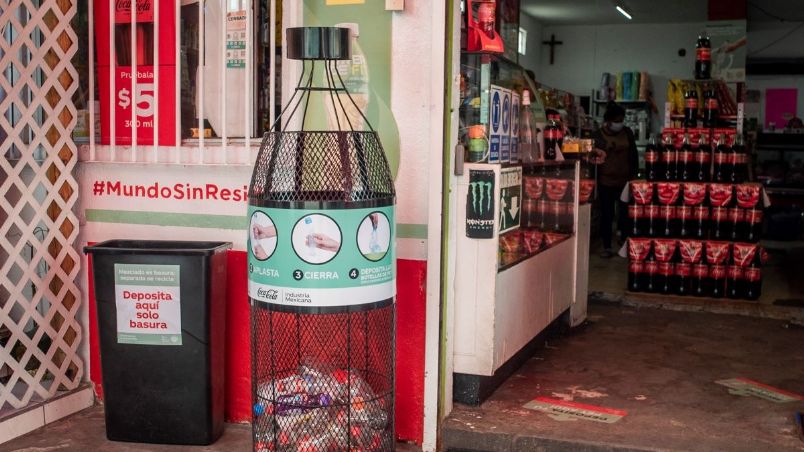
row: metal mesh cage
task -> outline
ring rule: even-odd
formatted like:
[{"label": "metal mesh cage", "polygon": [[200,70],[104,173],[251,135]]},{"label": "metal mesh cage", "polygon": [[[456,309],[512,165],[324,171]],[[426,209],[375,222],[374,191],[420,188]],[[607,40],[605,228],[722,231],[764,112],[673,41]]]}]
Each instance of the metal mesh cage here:
[{"label": "metal mesh cage", "polygon": [[304,314],[272,311],[267,309],[252,308],[252,328],[254,340],[252,346],[254,368],[253,389],[255,397],[253,423],[255,450],[260,452],[277,451],[372,451],[393,450],[393,435],[394,304],[379,309],[331,314]]},{"label": "metal mesh cage", "polygon": [[250,199],[259,203],[267,201],[276,203],[320,201],[337,202],[357,202],[393,198],[395,194],[392,178],[386,157],[375,131],[299,131],[295,132],[270,132],[266,134],[256,161],[249,193]]},{"label": "metal mesh cage", "polygon": [[[394,449],[394,367],[395,325],[393,295],[370,304],[357,305],[347,300],[333,309],[317,309],[266,303],[251,298],[253,433],[254,450],[259,452],[390,451]],[[306,61],[294,94],[270,131],[265,135],[256,161],[249,191],[249,204],[277,217],[294,210],[306,212],[331,209],[374,209],[393,205],[395,194],[392,175],[378,136],[348,92],[330,58],[324,61]],[[314,131],[280,131],[284,122],[286,128],[296,112],[301,111],[300,123],[304,126],[311,95],[315,90],[323,92],[338,130]],[[331,41],[341,33],[323,29],[312,33],[296,32],[296,45],[308,50],[343,45],[342,40]],[[316,63],[323,66],[327,87],[312,87]],[[359,114],[370,131],[354,130],[355,114]],[[348,55],[348,49],[338,47],[336,52],[310,52],[330,55]],[[286,272],[291,262],[278,262]]]}]

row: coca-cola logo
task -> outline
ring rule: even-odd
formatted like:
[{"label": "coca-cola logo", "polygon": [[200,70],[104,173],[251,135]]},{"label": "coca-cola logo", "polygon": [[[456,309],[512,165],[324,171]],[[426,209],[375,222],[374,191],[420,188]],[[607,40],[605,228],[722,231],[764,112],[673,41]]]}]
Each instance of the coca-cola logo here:
[{"label": "coca-cola logo", "polygon": [[547,179],[546,184],[546,189],[547,195],[550,200],[557,201],[561,199],[566,195],[567,189],[569,185],[569,181],[561,179]]},{"label": "coca-cola logo", "polygon": [[628,214],[629,218],[633,218],[636,219],[640,218],[644,216],[644,207],[640,205],[632,205],[628,206]]},{"label": "coca-cola logo", "polygon": [[709,150],[703,150],[701,151],[696,153],[696,162],[702,164],[707,164],[712,161],[711,160],[711,156]]},{"label": "coca-cola logo", "polygon": [[657,260],[661,262],[668,262],[672,257],[675,252],[676,246],[676,240],[668,239],[656,239],[653,244],[654,250],[654,254]]},{"label": "coca-cola logo", "polygon": [[708,264],[713,264],[718,265],[723,263],[728,257],[730,245],[729,242],[722,242],[710,241],[706,243],[706,256]]},{"label": "coca-cola logo", "polygon": [[682,261],[693,264],[701,261],[703,249],[703,243],[695,240],[681,240],[678,245]]},{"label": "coca-cola logo", "polygon": [[757,184],[740,184],[735,187],[737,202],[740,207],[747,208],[753,208],[758,204],[761,191],[761,186]]},{"label": "coca-cola logo", "polygon": [[680,184],[676,183],[668,182],[661,182],[656,184],[657,186],[657,190],[658,198],[661,203],[666,205],[673,204],[677,201],[680,193]]},{"label": "coca-cola logo", "polygon": [[744,274],[744,280],[751,282],[756,282],[760,281],[761,277],[761,269],[757,267],[750,267],[745,269]]},{"label": "coca-cola logo", "polygon": [[755,225],[757,224],[761,224],[763,219],[763,211],[756,209],[751,209],[746,211],[746,221],[750,223]]},{"label": "coca-cola logo", "polygon": [[710,267],[709,275],[712,279],[719,280],[726,278],[726,267],[721,265],[714,265]]},{"label": "coca-cola logo", "polygon": [[734,279],[734,280],[743,278],[743,269],[738,266],[734,265],[728,267],[727,274],[729,279]]},{"label": "coca-cola logo", "polygon": [[709,208],[705,206],[697,206],[693,208],[693,217],[697,220],[701,221],[706,220],[709,218]]},{"label": "coca-cola logo", "polygon": [[[150,12],[152,9],[152,5],[151,0],[136,0],[136,13],[140,14],[141,13]],[[117,0],[116,5],[116,12],[130,12],[132,0]]]},{"label": "coca-cola logo", "polygon": [[644,155],[645,161],[649,163],[654,163],[658,161],[658,152],[654,149],[650,149],[652,150],[646,150],[645,154]]},{"label": "coca-cola logo", "polygon": [[737,207],[729,209],[728,216],[730,221],[735,222],[740,222],[744,221],[745,217],[745,211],[740,208]]},{"label": "coca-cola logo", "polygon": [[698,264],[693,266],[693,276],[697,278],[705,278],[707,277],[709,272],[709,268],[707,265],[703,264]]},{"label": "coca-cola logo", "polygon": [[687,277],[691,276],[692,268],[691,264],[687,263],[677,263],[675,266],[675,271],[676,275],[683,277]]},{"label": "coca-cola logo", "polygon": [[714,206],[718,207],[722,207],[727,206],[731,202],[732,196],[732,185],[728,184],[718,184],[714,183],[709,185],[709,191],[710,203]]},{"label": "coca-cola logo", "polygon": [[670,220],[676,217],[676,207],[674,206],[660,206],[659,211],[659,213],[660,217],[666,220]]},{"label": "coca-cola logo", "polygon": [[685,205],[698,205],[702,204],[706,197],[707,190],[706,189],[706,184],[700,183],[686,183],[683,188],[684,200]]},{"label": "coca-cola logo", "polygon": [[712,220],[717,222],[724,221],[728,219],[728,209],[724,207],[714,207],[711,214]]},{"label": "coca-cola logo", "polygon": [[657,273],[658,269],[658,262],[654,261],[647,261],[645,264],[645,271],[650,274],[654,274]]},{"label": "coca-cola logo", "polygon": [[742,267],[746,267],[753,261],[757,251],[758,246],[755,244],[735,243],[733,246],[733,260],[735,264]]},{"label": "coca-cola logo", "polygon": [[642,261],[631,260],[629,263],[629,272],[634,273],[640,273],[644,272],[645,267],[645,263]]},{"label": "coca-cola logo", "polygon": [[685,163],[688,163],[692,161],[692,152],[689,150],[680,150],[678,154],[678,161]]},{"label": "coca-cola logo", "polygon": [[631,183],[631,189],[633,197],[636,203],[641,204],[648,204],[651,200],[653,196],[653,184],[649,182],[640,181],[636,181]]},{"label": "coca-cola logo", "polygon": [[650,204],[645,206],[644,207],[644,212],[646,217],[651,218],[657,218],[659,215],[659,206],[655,204]]},{"label": "coca-cola logo", "polygon": [[651,246],[651,239],[642,239],[628,238],[628,246],[629,258],[632,260],[641,261],[645,260],[650,252]]},{"label": "coca-cola logo", "polygon": [[666,262],[662,262],[658,264],[658,273],[662,275],[669,276],[673,274],[674,272],[674,264],[672,263]]}]

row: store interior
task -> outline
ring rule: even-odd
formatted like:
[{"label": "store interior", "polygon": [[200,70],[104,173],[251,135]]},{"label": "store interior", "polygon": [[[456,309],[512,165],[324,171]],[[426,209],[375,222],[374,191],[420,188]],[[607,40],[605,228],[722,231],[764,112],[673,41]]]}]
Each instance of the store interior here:
[{"label": "store interior", "polygon": [[[802,218],[804,134],[798,108],[802,79],[800,40],[804,33],[793,1],[625,1],[498,0],[462,2],[460,132],[466,163],[458,182],[458,205],[468,195],[466,208],[459,207],[458,233],[453,411],[442,432],[446,450],[533,450],[537,447],[604,449],[665,447],[670,450],[783,450],[800,447],[789,409],[802,409],[802,353],[796,343],[804,339],[804,287],[798,270],[804,261]],[[495,171],[500,208],[497,233],[484,237],[483,218],[471,201],[489,166]],[[606,136],[617,135],[619,121],[630,130],[637,163],[621,160],[629,169],[615,172],[604,162],[619,155]],[[511,188],[505,176],[519,169],[521,205],[519,228],[509,228]],[[788,395],[790,404],[771,406],[750,397],[752,385]],[[496,278],[485,278],[484,264],[496,260]],[[498,239],[497,259],[481,239]],[[472,280],[460,277],[468,267],[479,268]],[[510,140],[506,134],[506,112],[511,111]],[[565,255],[560,248],[565,241],[573,243]]]}]

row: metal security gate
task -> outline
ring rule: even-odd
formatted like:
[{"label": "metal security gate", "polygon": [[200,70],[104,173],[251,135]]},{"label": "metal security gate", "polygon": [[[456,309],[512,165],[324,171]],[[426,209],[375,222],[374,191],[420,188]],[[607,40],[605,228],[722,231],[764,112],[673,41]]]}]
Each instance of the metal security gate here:
[{"label": "metal security gate", "polygon": [[84,365],[77,354],[83,332],[76,318],[80,303],[80,295],[76,283],[80,261],[75,245],[78,234],[78,222],[73,210],[77,200],[78,188],[73,172],[77,159],[76,147],[70,135],[77,117],[72,97],[78,86],[78,77],[72,62],[79,41],[70,25],[76,12],[75,0],[0,0],[0,221],[0,372],[0,410],[23,407],[33,401],[49,398],[59,391],[77,388],[82,378]]}]

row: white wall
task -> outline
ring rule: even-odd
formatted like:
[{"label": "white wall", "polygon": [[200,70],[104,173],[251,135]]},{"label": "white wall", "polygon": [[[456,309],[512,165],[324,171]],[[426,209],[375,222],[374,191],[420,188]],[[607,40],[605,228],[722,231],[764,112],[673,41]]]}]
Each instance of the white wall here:
[{"label": "white wall", "polygon": [[[569,91],[577,95],[590,95],[592,90],[599,87],[602,72],[645,71],[651,75],[654,97],[659,113],[653,117],[654,130],[662,124],[667,81],[672,78],[692,79],[694,68],[694,47],[698,34],[705,26],[704,22],[677,24],[633,24],[613,25],[545,26],[542,33],[543,41],[548,39],[554,33],[557,40],[564,42],[556,48],[555,65],[549,63],[549,47],[543,46],[536,74],[539,81],[549,86]],[[678,57],[679,48],[686,48],[686,57]]]},{"label": "white wall", "polygon": [[520,27],[527,30],[526,55],[519,55],[519,64],[523,67],[537,72],[537,69],[541,62],[541,55],[543,51],[541,42],[542,40],[542,34],[544,26],[535,18],[523,12],[520,15]]},{"label": "white wall", "polygon": [[[750,22],[748,30],[748,40],[747,47],[749,57],[764,58],[799,58],[804,57],[804,48],[801,44],[804,40],[804,27],[798,29],[794,31],[792,30],[800,24],[797,22],[786,23],[774,22]],[[782,39],[775,43],[773,42]]]}]

